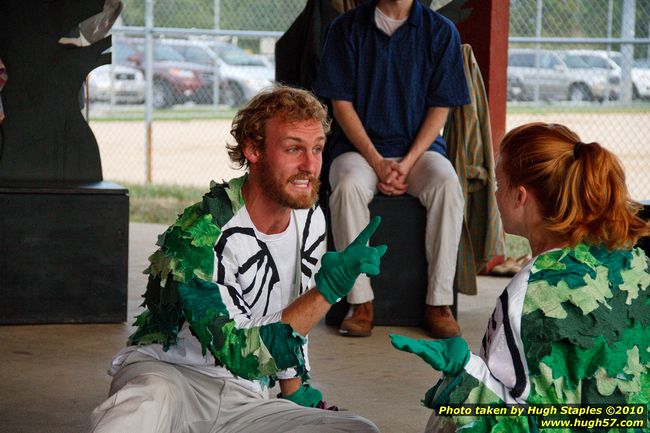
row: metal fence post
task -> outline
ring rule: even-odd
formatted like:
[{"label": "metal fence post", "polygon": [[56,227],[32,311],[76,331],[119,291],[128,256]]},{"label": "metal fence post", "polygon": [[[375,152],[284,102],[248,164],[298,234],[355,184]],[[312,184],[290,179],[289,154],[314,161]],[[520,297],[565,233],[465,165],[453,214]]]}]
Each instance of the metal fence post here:
[{"label": "metal fence post", "polygon": [[[213,62],[213,106],[216,111],[219,105],[220,91],[220,79],[221,81],[218,59],[214,57]],[[214,0],[214,30],[220,30],[221,10],[220,0]]]},{"label": "metal fence post", "polygon": [[146,0],[145,9],[145,73],[146,85],[145,112],[145,165],[146,183],[152,183],[152,124],[153,102],[153,35],[152,35],[154,23],[153,10],[153,0]]},{"label": "metal fence post", "polygon": [[[535,67],[537,71],[537,75],[534,88],[534,95],[533,97],[534,101],[539,101],[540,91],[539,73],[540,63],[540,51],[541,46],[539,42],[535,46],[536,50],[535,53]],[[536,9],[536,21],[535,30],[536,38],[541,38],[542,26],[543,0],[537,0]]]},{"label": "metal fence post", "polygon": [[[621,69],[621,102],[628,103],[632,100],[632,88],[631,75],[632,61],[634,53],[634,49],[632,44],[627,43],[621,45],[622,60]],[[624,0],[623,7],[623,12],[621,24],[621,37],[625,39],[634,39],[635,33],[635,24],[636,0]]]}]

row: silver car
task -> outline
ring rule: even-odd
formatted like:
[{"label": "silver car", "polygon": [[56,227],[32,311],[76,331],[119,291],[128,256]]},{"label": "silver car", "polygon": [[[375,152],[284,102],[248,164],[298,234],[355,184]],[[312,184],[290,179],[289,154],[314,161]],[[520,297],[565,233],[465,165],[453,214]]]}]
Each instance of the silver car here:
[{"label": "silver car", "polygon": [[586,101],[604,99],[605,92],[608,87],[608,78],[600,74],[592,74],[584,72],[590,67],[579,58],[575,56],[568,56],[554,51],[542,49],[513,49],[509,51],[508,70],[508,87],[508,93],[512,99],[521,100],[534,100],[536,95],[539,100],[559,100]]},{"label": "silver car", "polygon": [[[632,67],[630,72],[631,76],[631,80],[633,85],[632,89],[634,98],[650,99],[650,60],[639,60],[632,60]],[[604,53],[610,57],[617,65],[620,68],[623,62],[623,53],[610,51],[611,52],[603,51],[599,52]]]},{"label": "silver car", "polygon": [[[137,69],[128,66],[120,65],[103,65],[91,71],[88,76],[88,93],[90,101],[99,101],[110,102],[113,94],[113,102],[121,104],[139,104],[144,102],[146,85],[142,72]],[[113,73],[112,78],[110,73],[112,69]]]},{"label": "silver car", "polygon": [[612,100],[618,99],[620,92],[620,68],[609,58],[595,54],[587,50],[566,50],[558,53],[567,64],[575,73],[576,79],[570,92],[569,99],[574,101],[583,100],[594,100],[603,101],[607,99]]}]

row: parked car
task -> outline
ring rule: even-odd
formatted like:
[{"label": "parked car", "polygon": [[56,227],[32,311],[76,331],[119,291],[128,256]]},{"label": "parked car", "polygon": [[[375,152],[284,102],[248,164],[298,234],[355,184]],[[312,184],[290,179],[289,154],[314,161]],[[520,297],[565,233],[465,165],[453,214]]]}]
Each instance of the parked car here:
[{"label": "parked car", "polygon": [[[103,65],[91,71],[88,76],[88,93],[90,101],[111,101],[111,97],[113,97],[114,102],[120,104],[138,104],[144,102],[146,85],[142,72],[135,68],[122,65]],[[111,69],[113,73],[111,81]]]},{"label": "parked car", "polygon": [[509,101],[524,100],[524,85],[521,77],[508,73],[507,78],[507,100]]},{"label": "parked car", "polygon": [[197,93],[197,98],[200,102],[211,103],[213,99],[213,93],[212,84],[215,71],[219,76],[219,99],[221,103],[234,107],[242,105],[261,90],[272,85],[274,81],[275,71],[264,60],[257,56],[249,54],[240,48],[232,44],[219,41],[183,40],[175,39],[165,39],[162,43],[172,47],[182,54],[186,61],[200,64],[207,68],[206,74],[211,77],[205,80],[205,85]]},{"label": "parked car", "polygon": [[[192,100],[197,90],[202,87],[201,73],[205,68],[201,65],[193,64],[185,61],[182,55],[171,47],[156,42],[154,43],[153,62],[153,105],[157,108],[162,108]],[[125,39],[113,39],[113,59],[114,63],[135,67],[144,73],[145,64],[144,41],[140,39]]]},{"label": "parked car", "polygon": [[519,93],[518,100],[534,100],[536,86],[539,90],[539,98],[543,100],[563,100],[582,101],[603,98],[608,84],[607,78],[599,74],[589,74],[583,71],[589,67],[577,57],[563,57],[555,51],[548,50],[522,49],[513,49],[509,51],[508,70],[508,82],[509,86],[518,85],[522,90],[518,93],[516,89],[509,89],[508,94],[512,95]]},{"label": "parked car", "polygon": [[[632,60],[631,76],[631,80],[633,84],[633,98],[642,98],[646,99],[650,98],[650,60]],[[622,53],[618,52],[611,52],[603,51],[621,68],[623,59]]]},{"label": "parked car", "polygon": [[605,55],[602,56],[592,50],[566,50],[558,53],[568,66],[575,71],[575,74],[578,79],[573,85],[573,87],[570,91],[569,99],[574,101],[583,100],[595,100],[602,101],[608,99],[612,100],[618,99],[620,92],[620,80],[621,74],[620,69],[615,62],[610,59]]},{"label": "parked car", "polygon": [[567,100],[569,86],[572,80],[565,63],[554,52],[547,50],[521,49],[511,49],[508,56],[508,83],[519,83],[522,90],[519,94],[517,100],[534,100],[535,89],[538,85],[540,99],[547,100]]}]

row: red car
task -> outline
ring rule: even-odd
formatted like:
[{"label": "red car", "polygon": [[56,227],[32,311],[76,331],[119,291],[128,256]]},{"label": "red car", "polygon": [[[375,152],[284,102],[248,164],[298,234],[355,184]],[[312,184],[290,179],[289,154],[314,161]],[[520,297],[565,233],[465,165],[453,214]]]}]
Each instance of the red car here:
[{"label": "red car", "polygon": [[[153,104],[155,108],[164,108],[176,104],[180,104],[194,99],[195,93],[204,85],[201,76],[205,67],[192,63],[186,62],[181,54],[172,47],[154,42],[153,65]],[[144,40],[138,39],[113,39],[113,63],[135,67],[144,73],[145,65]]]}]

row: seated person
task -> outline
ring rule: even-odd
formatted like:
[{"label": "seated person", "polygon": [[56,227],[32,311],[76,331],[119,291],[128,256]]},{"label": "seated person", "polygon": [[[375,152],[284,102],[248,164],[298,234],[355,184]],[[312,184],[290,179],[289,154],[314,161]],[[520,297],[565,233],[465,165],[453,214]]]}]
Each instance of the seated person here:
[{"label": "seated person", "polygon": [[[650,261],[642,249],[633,248],[638,238],[650,234],[650,225],[636,215],[641,206],[631,200],[626,187],[624,171],[616,157],[597,143],[583,143],[577,135],[561,124],[530,123],[510,131],[501,143],[496,172],[498,186],[497,199],[505,231],[529,239],[533,257],[513,278],[497,301],[483,341],[480,356],[470,353],[466,342],[460,337],[437,341],[415,340],[397,335],[390,336],[395,348],[415,353],[445,375],[426,395],[425,404],[432,408],[448,404],[494,403],[521,404],[649,404],[650,397]],[[426,432],[461,431],[465,433],[500,431],[517,432],[539,431],[540,418],[523,416],[443,417],[433,411]]]},{"label": "seated person", "polygon": [[[248,174],[223,184],[213,184],[201,201],[185,209],[180,218],[159,237],[159,248],[150,258],[149,279],[144,298],[145,311],[136,318],[137,331],[129,337],[128,346],[112,359],[110,397],[92,413],[92,432],[156,432],[256,433],[305,431],[314,432],[378,432],[374,423],[348,412],[327,411],[320,392],[309,384],[309,365],[306,335],[335,302],[347,294],[359,273],[377,274],[385,247],[367,247],[367,242],[379,223],[376,218],[343,253],[325,253],[325,218],[316,203],[322,152],[329,123],[325,107],[307,91],[279,87],[259,94],[236,114],[231,131],[237,143],[228,147],[233,162],[248,169]],[[282,398],[268,399],[268,388],[279,379]]]},{"label": "seated person", "polygon": [[[430,335],[436,339],[460,335],[460,329],[449,308],[453,303],[453,288],[464,209],[463,192],[455,171],[445,154],[445,142],[439,134],[446,121],[449,108],[469,103],[458,32],[450,21],[414,0],[380,0],[367,2],[336,18],[329,28],[314,88],[317,95],[331,100],[334,115],[342,132],[335,130],[328,142],[333,160],[329,172],[332,193],[329,199],[334,244],[338,251],[344,249],[370,220],[368,206],[377,192],[392,196],[407,194],[417,197],[426,209],[426,252],[428,280],[425,319]],[[369,336],[372,328],[374,295],[368,278],[360,276],[347,299],[351,306],[350,315],[341,323],[340,332],[346,336]],[[413,289],[409,287],[395,287],[396,291]]]}]

